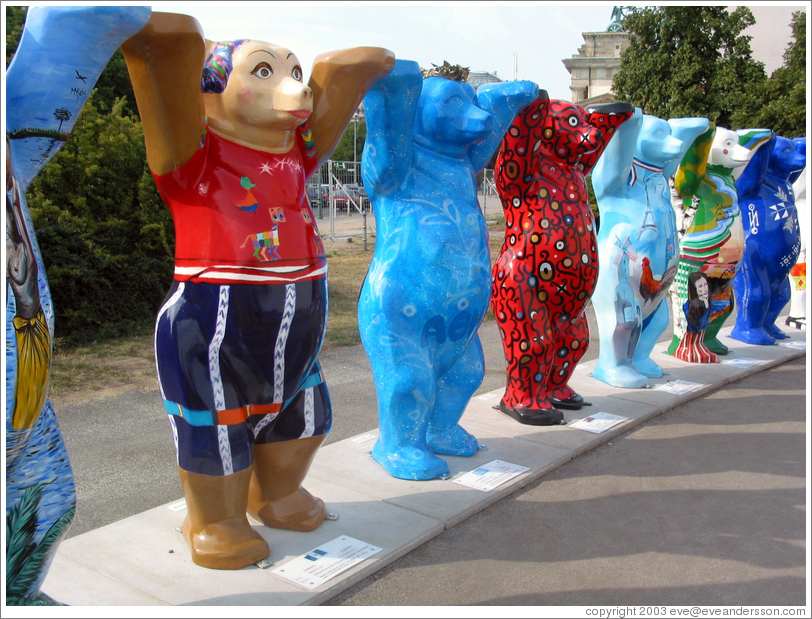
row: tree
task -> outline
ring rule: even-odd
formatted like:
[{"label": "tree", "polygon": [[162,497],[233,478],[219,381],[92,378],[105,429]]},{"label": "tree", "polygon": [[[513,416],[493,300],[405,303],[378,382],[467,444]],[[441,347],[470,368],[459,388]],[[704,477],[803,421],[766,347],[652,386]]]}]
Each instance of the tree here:
[{"label": "tree", "polygon": [[6,40],[6,68],[10,64],[19,42],[23,29],[27,13],[27,7],[21,6],[6,6],[6,27],[7,31]]},{"label": "tree", "polygon": [[790,138],[805,136],[806,130],[806,45],[805,12],[800,11],[793,13],[790,25],[792,29],[792,39],[784,54],[784,65],[774,71],[770,78],[742,96],[739,107],[733,115],[733,125],[737,128],[768,128],[782,136]]},{"label": "tree", "polygon": [[755,22],[752,12],[743,5],[730,12],[726,6],[666,6],[658,7],[632,7],[624,22],[624,29],[632,34],[630,44],[622,56],[621,66],[614,79],[614,90],[619,100],[627,101],[643,109],[645,113],[666,119],[696,116],[705,117],[721,126],[730,127],[732,116],[743,95],[766,80],[763,64],[753,59],[748,36],[740,33]]},{"label": "tree", "polygon": [[353,161],[354,155],[357,161],[361,161],[366,135],[366,124],[364,120],[351,121],[341,138],[331,158],[336,161]]},{"label": "tree", "polygon": [[54,304],[56,336],[72,343],[122,335],[153,321],[173,277],[173,229],[169,213],[160,200],[147,167],[141,122],[124,114],[125,99],[120,99],[107,114],[98,110],[95,90],[83,108],[65,145],[34,180],[28,192],[28,202],[47,272]]}]

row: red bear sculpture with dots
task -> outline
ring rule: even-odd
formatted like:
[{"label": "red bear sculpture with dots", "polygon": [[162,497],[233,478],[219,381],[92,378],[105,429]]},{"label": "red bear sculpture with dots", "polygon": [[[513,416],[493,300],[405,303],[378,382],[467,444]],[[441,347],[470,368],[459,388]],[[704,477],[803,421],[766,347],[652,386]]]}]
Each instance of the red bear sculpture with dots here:
[{"label": "red bear sculpture with dots", "polygon": [[492,303],[507,360],[507,387],[498,409],[521,423],[532,425],[551,425],[563,422],[562,409],[580,409],[586,402],[567,385],[574,369],[589,346],[589,329],[584,311],[597,283],[598,265],[595,219],[588,203],[585,177],[595,164],[616,129],[633,115],[633,105],[622,103],[596,105],[586,108],[564,101],[547,99],[546,94],[518,113],[506,135],[496,163],[496,185],[505,213],[506,237],[493,271]]}]

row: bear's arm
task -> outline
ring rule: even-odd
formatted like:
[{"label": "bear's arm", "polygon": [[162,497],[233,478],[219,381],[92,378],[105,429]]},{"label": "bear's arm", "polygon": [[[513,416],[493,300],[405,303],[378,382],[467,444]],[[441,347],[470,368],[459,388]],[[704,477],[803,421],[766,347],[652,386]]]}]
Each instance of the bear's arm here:
[{"label": "bear's arm", "polygon": [[633,117],[635,110],[634,105],[624,102],[597,104],[586,107],[590,124],[601,131],[603,138],[603,145],[593,152],[583,155],[580,159],[580,163],[584,176],[588,175],[606,148],[610,144],[617,129]]},{"label": "bear's arm", "polygon": [[706,174],[707,170],[708,159],[715,134],[715,123],[710,122],[707,130],[693,141],[680,162],[675,179],[675,188],[682,199],[690,199],[696,194],[702,181]]},{"label": "bear's arm", "polygon": [[419,65],[415,61],[397,60],[391,73],[372,87],[364,99],[367,122],[367,134],[362,161],[362,173],[365,184],[370,190],[380,195],[386,194],[396,189],[405,177],[412,163],[414,123],[422,86],[422,76]]},{"label": "bear's arm", "polygon": [[200,24],[192,16],[164,13],[153,13],[147,25],[138,33],[126,41],[122,46],[144,131],[147,157],[151,171],[159,176],[176,170],[189,160],[199,147],[205,120],[205,113],[201,90],[201,79],[205,56],[205,43]]},{"label": "bear's arm", "polygon": [[540,96],[541,91],[546,99],[546,90],[542,92],[535,83],[528,81],[517,81],[481,85],[476,94],[477,106],[491,114],[493,118],[493,127],[489,136],[484,140],[473,145],[469,150],[469,160],[475,171],[479,172],[489,161],[502,140],[511,123],[520,111]]},{"label": "bear's arm", "polygon": [[316,168],[332,155],[343,133],[368,90],[391,71],[395,61],[394,53],[386,49],[374,47],[359,47],[322,54],[315,59],[308,85],[313,91],[313,112],[309,119],[315,145]]},{"label": "bear's arm", "polygon": [[[800,137],[792,140],[793,144],[795,145],[796,151],[802,154],[806,155],[806,137]],[[797,171],[790,174],[788,179],[790,184],[794,184],[804,171],[805,168],[801,168],[803,169]]]},{"label": "bear's arm", "polygon": [[664,165],[663,170],[663,176],[668,179],[675,174],[679,166],[680,162],[691,146],[696,138],[703,134],[711,124],[707,118],[692,117],[688,118],[670,119],[668,122],[671,128],[672,136],[682,141],[683,143],[678,156]]},{"label": "bear's arm", "polygon": [[628,183],[637,142],[643,122],[643,111],[639,108],[635,108],[634,114],[631,119],[621,125],[597,162],[592,172],[592,182],[596,197],[599,201],[607,192],[622,193]]},{"label": "bear's arm", "polygon": [[[742,168],[735,181],[736,191],[739,200],[757,197],[760,189],[766,179],[769,161],[776,142],[776,134],[769,132],[770,136],[766,143],[751,137],[755,145],[752,149],[754,152],[749,162]],[[751,131],[737,132],[742,140],[755,134]]]}]

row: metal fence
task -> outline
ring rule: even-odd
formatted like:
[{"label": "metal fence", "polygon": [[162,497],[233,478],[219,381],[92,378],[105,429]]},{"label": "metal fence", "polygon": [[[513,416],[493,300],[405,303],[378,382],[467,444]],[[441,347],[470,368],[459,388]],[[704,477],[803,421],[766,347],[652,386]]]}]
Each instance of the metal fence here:
[{"label": "metal fence", "polygon": [[[361,163],[329,160],[318,169],[309,180],[307,190],[312,209],[319,222],[319,228],[322,236],[332,239],[363,236],[375,233],[375,223],[370,202],[361,178]],[[477,185],[479,203],[486,219],[493,220],[502,218],[502,210],[493,179],[493,170],[485,169],[477,177]]]}]

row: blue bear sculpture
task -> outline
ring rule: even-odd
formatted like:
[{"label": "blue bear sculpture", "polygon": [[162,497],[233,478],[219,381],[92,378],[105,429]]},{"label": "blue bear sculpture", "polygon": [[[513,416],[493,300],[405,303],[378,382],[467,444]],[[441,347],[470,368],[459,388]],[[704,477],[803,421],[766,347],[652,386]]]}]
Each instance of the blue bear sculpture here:
[{"label": "blue bear sculpture", "polygon": [[378,399],[380,433],[371,457],[394,477],[421,481],[446,476],[449,465],[436,455],[472,456],[479,448],[478,441],[458,424],[467,404],[484,377],[484,358],[477,331],[490,303],[491,270],[488,232],[476,195],[476,174],[490,160],[515,114],[539,95],[538,87],[530,82],[487,84],[476,92],[470,85],[438,77],[423,78],[418,64],[412,61],[398,60],[392,73],[374,86],[364,98],[368,130],[361,172],[376,216],[377,236],[375,253],[359,297],[358,317],[362,341],[370,360]]},{"label": "blue bear sculpture", "polygon": [[26,197],[30,184],[68,139],[69,134],[104,67],[120,44],[146,24],[151,12],[148,7],[51,7],[30,7],[18,49],[6,73],[6,251],[7,276],[6,291],[6,601],[8,605],[50,605],[58,603],[40,590],[61,540],[67,532],[75,512],[76,498],[74,480],[65,444],[48,394],[54,323],[54,311],[47,278]]},{"label": "blue bear sculpture", "polygon": [[806,166],[806,138],[789,139],[773,134],[768,143],[756,153],[736,181],[745,236],[744,255],[733,283],[737,309],[736,323],[731,332],[731,337],[750,344],[769,345],[788,336],[774,324],[776,319],[791,297],[791,287],[788,277],[798,258],[801,247],[801,233],[795,203],[793,185]]},{"label": "blue bear sculpture", "polygon": [[600,354],[592,376],[613,386],[628,388],[647,387],[649,377],[661,377],[664,370],[649,357],[656,343],[669,324],[669,306],[664,300],[676,274],[679,257],[679,241],[674,210],[671,203],[668,179],[675,174],[680,162],[696,138],[708,129],[709,121],[704,118],[683,118],[666,121],[654,116],[644,115],[638,107],[632,119],[621,125],[592,172],[592,181],[600,213],[600,226],[597,238],[600,267],[597,288],[592,298],[600,332]]}]

